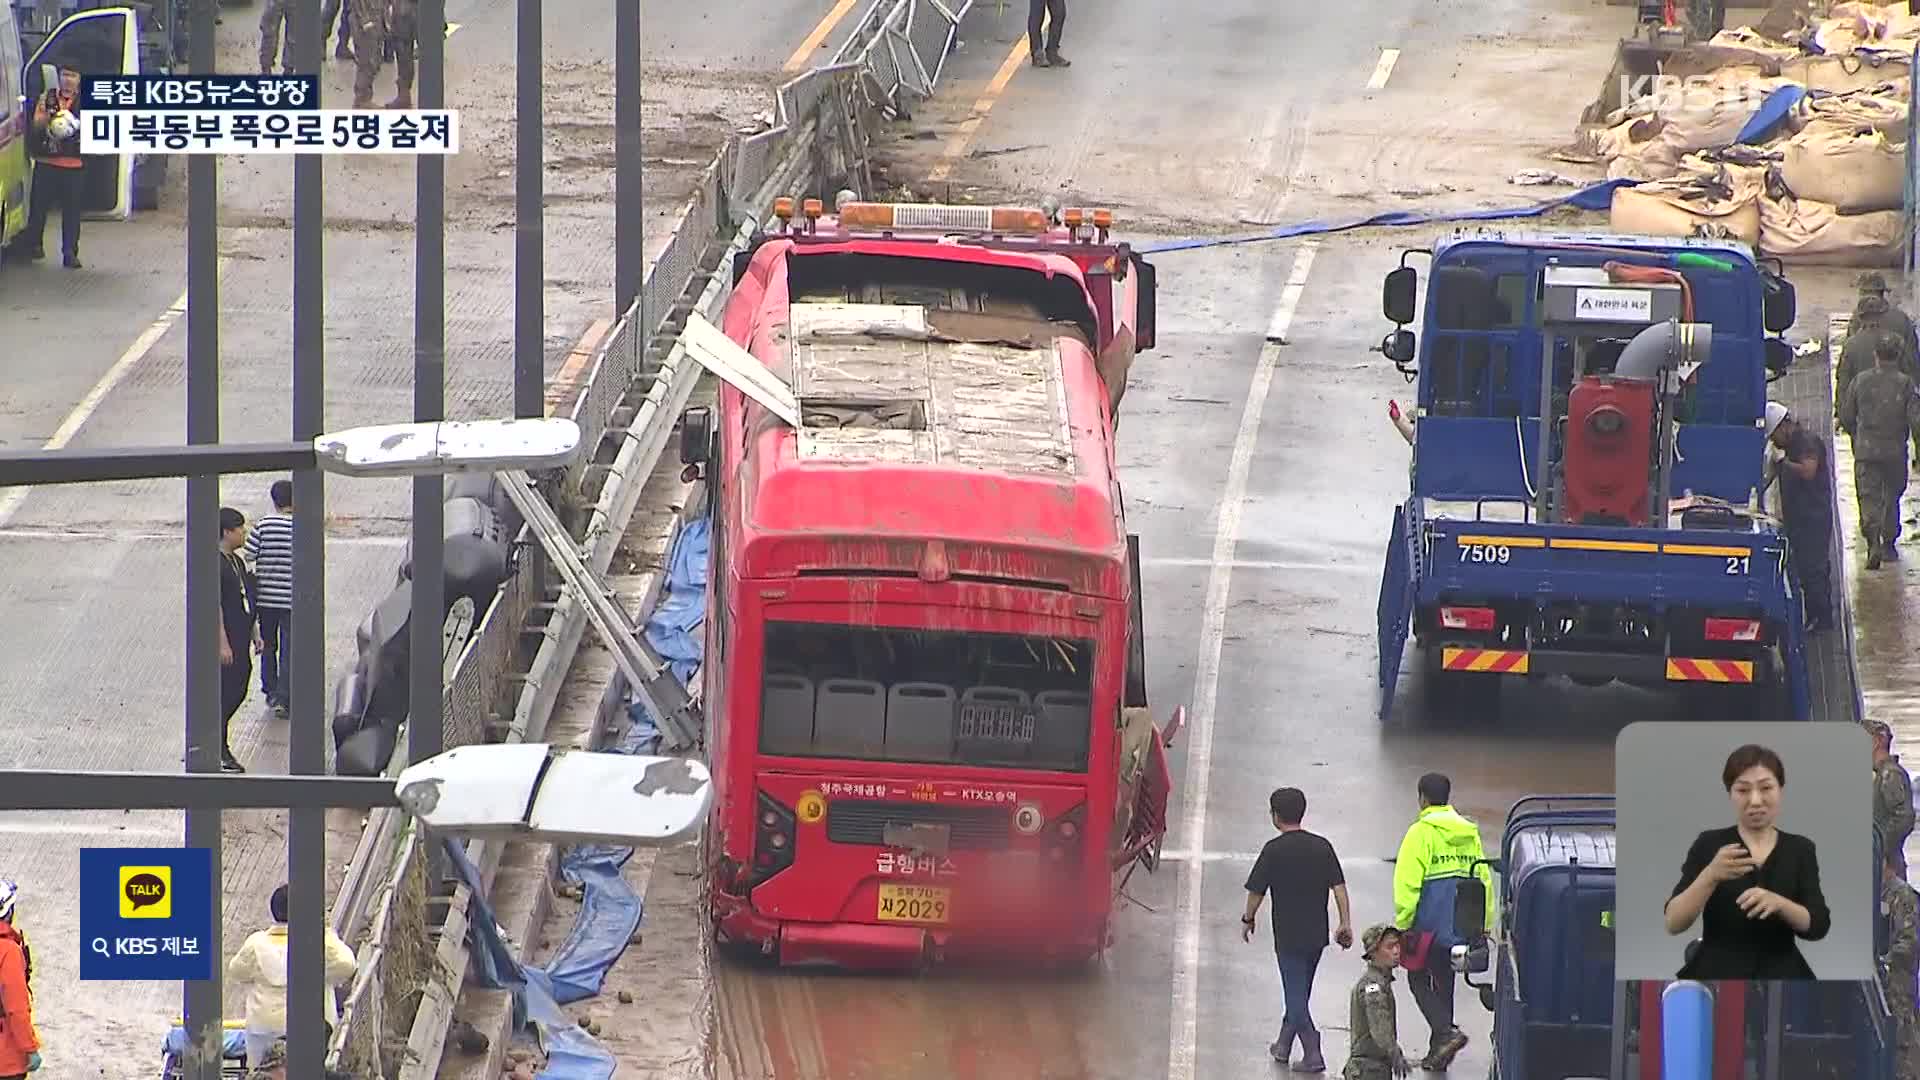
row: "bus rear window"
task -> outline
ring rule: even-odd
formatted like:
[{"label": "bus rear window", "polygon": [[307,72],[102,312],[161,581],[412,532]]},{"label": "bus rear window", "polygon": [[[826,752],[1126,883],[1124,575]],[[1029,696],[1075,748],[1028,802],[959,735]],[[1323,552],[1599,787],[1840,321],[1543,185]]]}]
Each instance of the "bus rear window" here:
[{"label": "bus rear window", "polygon": [[767,622],[762,692],[760,751],[767,754],[860,760],[955,764],[1084,772],[1091,738],[1093,641],[1004,634],[913,630],[807,622]]}]

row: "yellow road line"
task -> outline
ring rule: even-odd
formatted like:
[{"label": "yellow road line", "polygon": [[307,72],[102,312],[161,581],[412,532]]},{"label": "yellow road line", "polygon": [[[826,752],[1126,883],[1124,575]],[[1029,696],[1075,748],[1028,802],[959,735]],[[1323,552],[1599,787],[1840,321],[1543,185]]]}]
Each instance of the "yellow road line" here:
[{"label": "yellow road line", "polygon": [[856,5],[860,0],[839,0],[834,6],[820,21],[784,65],[784,72],[796,73],[812,66],[814,55],[834,29]]},{"label": "yellow road line", "polygon": [[943,150],[939,161],[929,175],[929,180],[937,182],[947,180],[952,169],[965,154],[974,136],[1021,65],[1029,56],[1029,41],[1023,35],[1018,40],[982,96],[975,102],[970,116],[961,125]]}]

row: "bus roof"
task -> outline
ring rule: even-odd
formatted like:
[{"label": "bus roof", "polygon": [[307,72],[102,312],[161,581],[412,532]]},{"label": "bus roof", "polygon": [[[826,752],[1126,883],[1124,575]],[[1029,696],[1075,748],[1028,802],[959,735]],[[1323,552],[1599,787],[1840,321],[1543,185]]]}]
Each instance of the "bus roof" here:
[{"label": "bus roof", "polygon": [[798,432],[750,405],[754,434],[748,468],[754,481],[747,509],[750,532],[774,540],[781,534],[817,539],[940,540],[966,545],[1002,546],[1114,561],[1124,560],[1125,538],[1106,446],[1105,395],[1088,344],[1071,328],[1003,314],[940,310],[905,304],[793,303],[784,322],[768,322],[756,336],[753,350],[792,386],[804,419]]}]

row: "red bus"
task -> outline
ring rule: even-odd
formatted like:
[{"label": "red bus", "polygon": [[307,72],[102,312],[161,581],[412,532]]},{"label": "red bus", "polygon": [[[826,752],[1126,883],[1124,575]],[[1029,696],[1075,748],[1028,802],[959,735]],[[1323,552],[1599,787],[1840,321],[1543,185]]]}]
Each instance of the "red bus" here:
[{"label": "red bus", "polygon": [[690,408],[682,420],[682,459],[704,482],[712,529],[703,694],[709,761],[719,790],[705,836],[712,929],[721,946],[780,964],[887,970],[1014,955],[1067,966],[1086,962],[1108,946],[1118,875],[1157,861],[1170,787],[1165,753],[1184,711],[1162,732],[1147,709],[1137,544],[1127,533],[1114,457],[1115,415],[1134,353],[1153,347],[1153,267],[1110,238],[1108,212],[843,202],[833,217],[809,199],[799,220],[783,199],[776,226],[739,259],[723,328],[745,372],[721,381],[716,409]]}]

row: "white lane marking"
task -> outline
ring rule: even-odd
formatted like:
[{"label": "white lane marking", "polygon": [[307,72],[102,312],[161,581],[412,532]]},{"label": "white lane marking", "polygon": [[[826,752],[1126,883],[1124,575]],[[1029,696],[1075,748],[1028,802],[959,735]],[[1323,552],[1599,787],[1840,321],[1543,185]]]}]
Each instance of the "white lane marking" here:
[{"label": "white lane marking", "polygon": [[1378,62],[1367,84],[1367,90],[1377,90],[1385,87],[1400,54],[1400,49],[1382,49]]},{"label": "white lane marking", "polygon": [[[1195,679],[1195,701],[1188,730],[1190,742],[1185,771],[1186,791],[1185,836],[1191,847],[1204,851],[1214,717],[1229,591],[1250,466],[1265,403],[1284,339],[1319,242],[1307,239],[1298,249],[1292,272],[1259,357],[1231,455],[1229,474],[1221,499],[1205,605]],[[1203,861],[1184,863],[1179,899],[1169,1063],[1169,1080],[1193,1080],[1197,1041],[1197,996],[1200,954],[1199,931]]]},{"label": "white lane marking", "polygon": [[[1303,292],[1318,241],[1308,240],[1303,243],[1266,333],[1266,341],[1271,344],[1287,345],[1286,336]],[[1249,414],[1257,418],[1257,411]]]},{"label": "white lane marking", "polygon": [[[1340,573],[1373,575],[1376,569],[1365,565],[1265,560],[1236,560],[1233,564],[1234,569],[1256,571],[1295,571],[1321,573]],[[1215,565],[1210,558],[1161,556],[1143,558],[1143,564],[1147,566],[1182,567],[1188,568],[1209,567]],[[0,537],[7,533],[0,529]]]},{"label": "white lane marking", "polygon": [[[187,311],[190,291],[183,291],[178,298],[137,337],[65,418],[41,449],[50,451],[65,448],[111,393],[149,353]],[[0,490],[0,526],[10,521],[33,488],[15,487]],[[223,274],[232,257],[221,256],[216,267],[216,281]],[[235,232],[232,239],[237,241],[245,231]]]}]

